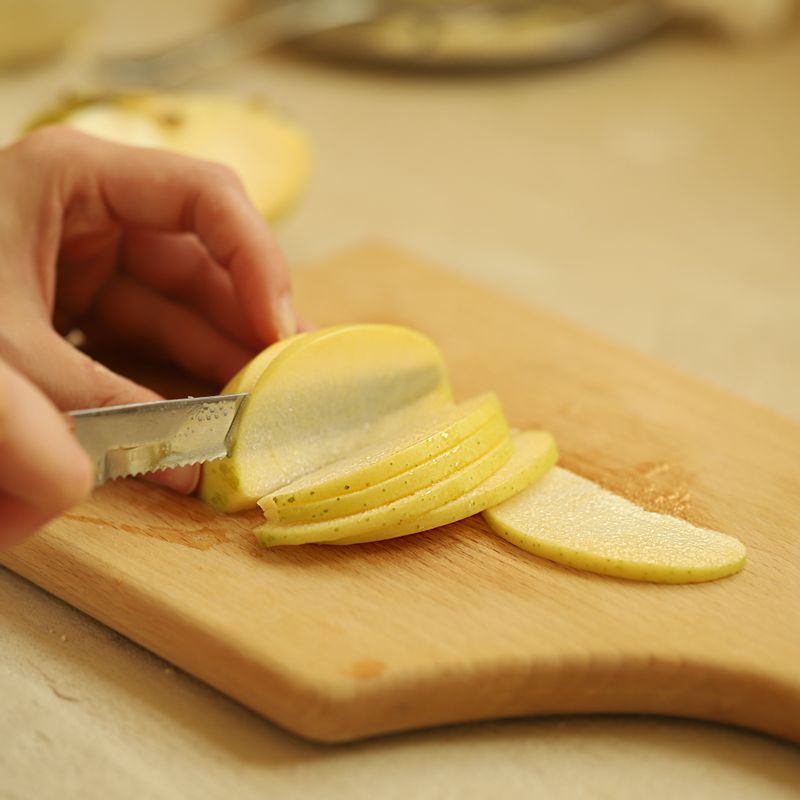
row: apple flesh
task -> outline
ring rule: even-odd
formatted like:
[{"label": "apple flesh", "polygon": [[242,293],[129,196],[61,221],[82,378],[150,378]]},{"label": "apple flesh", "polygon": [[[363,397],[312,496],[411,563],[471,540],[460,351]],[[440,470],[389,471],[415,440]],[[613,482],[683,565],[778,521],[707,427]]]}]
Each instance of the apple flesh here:
[{"label": "apple flesh", "polygon": [[745,546],[734,537],[711,530],[697,527],[683,520],[647,511],[579,476],[564,469],[555,468],[539,483],[484,512],[484,518],[496,533],[513,544],[536,555],[564,565],[596,573],[635,580],[662,583],[692,583],[712,580],[734,574],[743,568],[746,556]]}]

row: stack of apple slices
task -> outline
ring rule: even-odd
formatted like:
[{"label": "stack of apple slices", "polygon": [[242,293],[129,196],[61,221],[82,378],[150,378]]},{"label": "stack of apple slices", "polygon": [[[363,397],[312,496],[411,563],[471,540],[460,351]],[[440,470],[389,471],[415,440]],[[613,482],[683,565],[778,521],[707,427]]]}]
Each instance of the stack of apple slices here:
[{"label": "stack of apple slices", "polygon": [[220,510],[236,511],[260,505],[267,520],[255,533],[266,546],[318,543],[349,544],[390,538],[426,530],[475,514],[528,487],[554,463],[558,457],[553,437],[543,432],[510,433],[497,398],[491,393],[455,405],[441,352],[424,336],[407,328],[385,325],[345,325],[294,337],[268,349],[243,369],[226,387],[227,392],[246,391],[251,394],[240,416],[230,457],[205,465],[200,496]]},{"label": "stack of apple slices", "polygon": [[[382,500],[383,493],[393,491],[404,482],[404,473],[368,487],[375,491],[359,512],[340,515],[337,505],[349,495],[337,495],[315,505],[314,511],[304,509],[302,505],[294,507],[296,521],[287,521],[278,507],[279,495],[269,495],[258,501],[269,521],[255,530],[261,544],[272,546],[310,543],[353,544],[379,541],[424,531],[460,520],[500,503],[532,484],[556,462],[557,454],[554,438],[545,432],[531,431],[512,434],[473,461],[467,463],[446,476],[388,502]],[[432,459],[417,467],[416,474],[421,477],[437,459]]]}]

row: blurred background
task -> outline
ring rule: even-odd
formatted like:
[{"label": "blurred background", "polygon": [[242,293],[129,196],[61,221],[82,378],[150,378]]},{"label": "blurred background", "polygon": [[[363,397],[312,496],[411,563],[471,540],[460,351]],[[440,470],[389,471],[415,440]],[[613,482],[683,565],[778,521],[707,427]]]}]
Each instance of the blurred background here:
[{"label": "blurred background", "polygon": [[[150,85],[265,99],[270,107],[304,129],[314,156],[292,211],[275,224],[278,236],[294,265],[368,238],[386,238],[570,317],[790,415],[800,416],[800,147],[800,30],[792,0],[522,1],[417,0],[410,5],[362,0],[304,0],[268,4],[243,0],[83,0],[0,0],[0,142],[12,140],[26,122],[70,93]],[[189,41],[167,65],[131,64],[127,57],[169,52]],[[377,15],[381,20],[318,34],[320,30]]]}]

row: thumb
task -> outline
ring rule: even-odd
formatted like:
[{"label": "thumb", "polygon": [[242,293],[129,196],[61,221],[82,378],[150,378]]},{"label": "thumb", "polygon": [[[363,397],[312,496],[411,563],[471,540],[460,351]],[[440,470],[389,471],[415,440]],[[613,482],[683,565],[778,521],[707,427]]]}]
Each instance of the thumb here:
[{"label": "thumb", "polygon": [[[40,365],[39,374],[31,376],[61,410],[70,410],[96,408],[133,403],[156,401],[164,398],[151,390],[112,371],[76,348],[52,330],[48,335],[46,364]],[[149,479],[181,493],[189,494],[194,491],[199,480],[199,466],[188,466],[151,473]]]}]

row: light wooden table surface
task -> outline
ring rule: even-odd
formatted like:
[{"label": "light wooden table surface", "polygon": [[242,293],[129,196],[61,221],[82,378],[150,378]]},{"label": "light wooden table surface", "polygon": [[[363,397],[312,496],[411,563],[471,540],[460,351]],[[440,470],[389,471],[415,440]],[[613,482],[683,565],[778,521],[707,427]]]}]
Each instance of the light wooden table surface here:
[{"label": "light wooden table surface", "polygon": [[[313,136],[318,163],[302,207],[278,231],[286,252],[298,263],[367,237],[384,236],[563,314],[796,418],[800,416],[800,107],[800,36],[799,32],[779,45],[741,50],[687,35],[669,34],[607,59],[558,71],[465,78],[430,78],[332,67],[282,55],[241,64],[205,78],[198,86],[264,94],[302,122]],[[800,795],[800,752],[792,746],[744,732],[696,723],[658,719],[548,719],[461,726],[333,748],[298,741],[6,571],[0,570],[0,798],[346,797],[351,798],[641,798],[794,798]],[[0,74],[0,141],[8,141],[28,114],[86,80],[89,52],[164,41],[206,26],[228,0],[145,0],[136,4],[107,0],[82,46],[67,57],[24,72]]]}]

